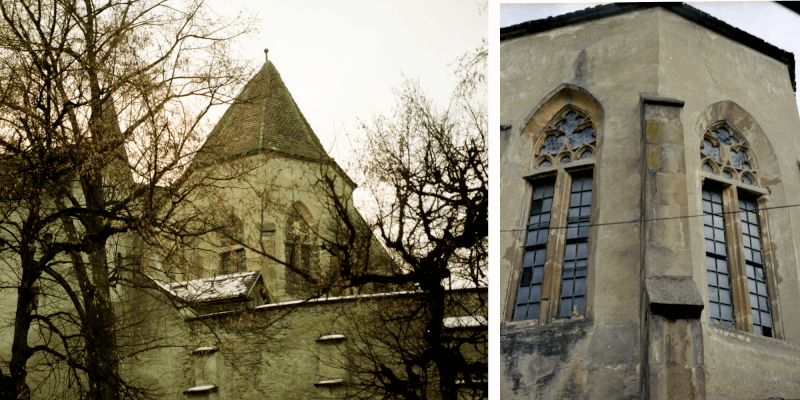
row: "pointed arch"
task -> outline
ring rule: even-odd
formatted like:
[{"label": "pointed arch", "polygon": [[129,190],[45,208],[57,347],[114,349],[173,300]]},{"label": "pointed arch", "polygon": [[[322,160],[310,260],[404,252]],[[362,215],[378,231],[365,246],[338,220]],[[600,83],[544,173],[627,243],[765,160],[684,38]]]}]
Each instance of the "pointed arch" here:
[{"label": "pointed arch", "polygon": [[310,211],[304,203],[300,201],[296,201],[291,205],[287,209],[286,214],[289,215],[294,212],[304,220],[307,225],[311,226],[315,226],[315,219]]},{"label": "pointed arch", "polygon": [[284,255],[287,266],[285,270],[285,292],[289,295],[297,297],[303,296],[307,291],[307,283],[303,275],[308,275],[311,271],[312,263],[316,260],[317,256],[315,252],[313,227],[315,227],[315,221],[312,214],[304,204],[298,201],[294,203],[287,209],[284,227]]},{"label": "pointed arch", "polygon": [[[698,118],[696,126],[698,149],[701,153],[701,168],[705,171],[739,181],[746,180],[743,183],[755,186],[766,186],[780,181],[779,165],[773,146],[764,131],[750,113],[734,102],[727,100],[715,103],[707,107]],[[726,172],[732,176],[727,177]]]},{"label": "pointed arch", "polygon": [[787,203],[782,195],[779,167],[774,149],[764,131],[752,116],[735,102],[727,100],[709,105],[698,118],[695,141],[700,158],[702,192],[703,224],[706,248],[706,264],[703,269],[708,275],[707,318],[713,323],[771,337],[784,338],[778,288],[779,284],[776,248],[769,227],[769,204],[780,205]]},{"label": "pointed arch", "polygon": [[595,157],[601,144],[604,121],[603,108],[597,99],[586,90],[573,84],[563,83],[548,94],[525,117],[520,136],[531,135],[534,139],[532,152],[533,168],[543,168],[562,163],[566,163],[581,159]]}]

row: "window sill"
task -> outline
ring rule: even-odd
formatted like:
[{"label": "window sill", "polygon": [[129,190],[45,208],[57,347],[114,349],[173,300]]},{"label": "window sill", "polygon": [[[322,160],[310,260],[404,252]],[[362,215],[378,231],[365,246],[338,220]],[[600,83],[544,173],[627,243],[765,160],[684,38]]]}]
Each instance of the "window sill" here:
[{"label": "window sill", "polygon": [[576,316],[569,318],[553,318],[549,324],[540,324],[538,319],[527,320],[517,321],[507,321],[505,324],[504,329],[515,329],[530,326],[549,326],[562,324],[566,324],[572,322],[579,321],[587,319],[585,315],[581,316]]},{"label": "window sill", "polygon": [[706,321],[702,324],[707,327],[709,332],[716,334],[734,338],[748,342],[750,342],[754,340],[777,344],[783,346],[788,346],[795,350],[800,350],[800,346],[786,340],[773,337],[769,337],[733,328],[730,328],[715,324]]}]

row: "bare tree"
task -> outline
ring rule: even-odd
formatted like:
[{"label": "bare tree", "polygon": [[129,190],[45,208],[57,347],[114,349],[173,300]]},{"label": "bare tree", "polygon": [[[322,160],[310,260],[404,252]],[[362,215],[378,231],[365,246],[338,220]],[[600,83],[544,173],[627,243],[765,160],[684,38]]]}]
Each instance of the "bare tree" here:
[{"label": "bare tree", "polygon": [[[350,314],[351,330],[360,337],[349,351],[347,366],[352,378],[349,396],[363,398],[410,399],[474,397],[486,393],[487,364],[485,319],[487,308],[485,293],[474,289],[487,286],[488,176],[486,78],[485,74],[487,51],[485,46],[460,58],[455,65],[457,84],[449,104],[442,108],[422,92],[418,81],[408,80],[396,90],[397,104],[392,116],[380,116],[362,125],[363,136],[351,170],[363,171],[361,187],[369,193],[372,207],[368,225],[350,205],[351,196],[342,190],[336,174],[323,174],[334,222],[326,236],[325,248],[339,260],[339,277],[353,287],[376,285],[380,288],[409,291],[410,295],[376,306],[366,315]],[[369,254],[383,245],[395,259],[392,263]],[[372,231],[377,233],[381,243],[373,241]]]},{"label": "bare tree", "polygon": [[[28,399],[32,390],[29,372],[32,362],[48,366],[36,383],[40,390],[57,390],[45,380],[65,380],[54,386],[75,396],[96,399],[136,398],[147,394],[147,390],[131,384],[119,372],[120,361],[148,348],[148,343],[120,343],[118,335],[125,322],[114,312],[118,286],[142,286],[142,259],[120,257],[113,247],[136,238],[155,246],[168,236],[174,241],[221,229],[213,210],[198,211],[186,199],[213,193],[214,183],[241,173],[235,167],[211,177],[198,165],[190,167],[194,151],[207,132],[204,119],[212,107],[229,101],[253,69],[231,56],[230,43],[251,28],[245,19],[226,20],[212,14],[202,1],[159,0],[95,1],[32,0],[0,2],[0,180],[2,256],[10,272],[4,287],[17,290],[12,351],[7,373],[2,371],[2,397]],[[42,293],[55,304],[48,312],[39,307]]]}]

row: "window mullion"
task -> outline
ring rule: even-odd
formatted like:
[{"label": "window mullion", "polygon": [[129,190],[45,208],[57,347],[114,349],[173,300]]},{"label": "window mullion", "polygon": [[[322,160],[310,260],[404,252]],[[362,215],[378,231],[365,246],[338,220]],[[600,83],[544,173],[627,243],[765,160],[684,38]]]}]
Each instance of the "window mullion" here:
[{"label": "window mullion", "polygon": [[566,227],[571,191],[572,177],[566,173],[560,173],[556,178],[550,224],[551,228],[548,235],[548,239],[542,296],[539,318],[541,323],[547,323],[558,314],[558,309],[562,275],[563,257],[565,246],[566,229],[551,229],[555,227],[562,228]]},{"label": "window mullion", "polygon": [[758,208],[758,215],[761,226],[760,235],[763,261],[762,262],[766,275],[766,279],[770,296],[770,303],[773,333],[773,337],[783,339],[784,337],[781,319],[780,304],[778,301],[776,275],[774,269],[775,263],[774,259],[775,255],[772,247],[766,244],[771,243],[770,231],[767,227],[767,210],[766,197],[762,196],[756,203]]},{"label": "window mullion", "polygon": [[741,221],[739,216],[738,195],[735,187],[731,186],[723,189],[723,197],[724,221],[726,228],[730,274],[734,307],[734,328],[749,332],[753,332],[752,320],[745,261]]}]

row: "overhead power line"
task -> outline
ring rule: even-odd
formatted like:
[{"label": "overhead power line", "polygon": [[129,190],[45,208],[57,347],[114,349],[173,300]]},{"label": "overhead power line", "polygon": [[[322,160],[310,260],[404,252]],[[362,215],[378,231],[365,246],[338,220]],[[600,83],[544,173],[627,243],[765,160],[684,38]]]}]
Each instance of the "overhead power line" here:
[{"label": "overhead power line", "polygon": [[[669,217],[646,219],[638,219],[634,220],[585,225],[583,224],[571,226],[549,227],[549,229],[553,230],[583,227],[608,226],[613,225],[632,224],[637,223],[658,221],[678,219],[698,218],[703,216],[706,214],[700,214],[698,215],[681,216],[673,217]],[[756,211],[761,210],[771,210],[800,207],[800,204],[794,204],[790,205],[761,208],[757,208]],[[521,229],[514,229],[502,230],[499,232],[512,232],[527,231],[526,227]],[[722,214],[731,214],[738,213],[746,210],[741,210],[739,211],[735,211],[723,212]],[[713,215],[721,215],[718,212]]]}]

